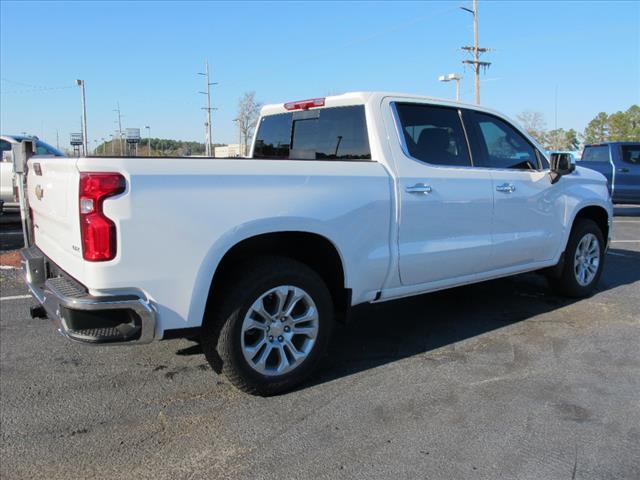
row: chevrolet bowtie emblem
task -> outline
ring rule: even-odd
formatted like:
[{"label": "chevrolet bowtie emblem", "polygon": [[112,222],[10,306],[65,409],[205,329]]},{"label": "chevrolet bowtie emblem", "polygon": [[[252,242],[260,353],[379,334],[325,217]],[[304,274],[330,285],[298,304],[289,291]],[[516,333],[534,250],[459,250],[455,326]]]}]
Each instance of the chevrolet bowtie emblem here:
[{"label": "chevrolet bowtie emblem", "polygon": [[35,194],[38,200],[42,200],[44,193],[44,192],[43,188],[39,185],[37,185],[35,189]]}]

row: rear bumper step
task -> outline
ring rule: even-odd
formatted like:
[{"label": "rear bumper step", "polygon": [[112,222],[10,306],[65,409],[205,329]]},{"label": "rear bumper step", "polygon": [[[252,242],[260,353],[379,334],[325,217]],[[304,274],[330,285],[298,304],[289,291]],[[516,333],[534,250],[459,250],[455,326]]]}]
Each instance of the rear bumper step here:
[{"label": "rear bumper step", "polygon": [[[91,344],[134,344],[149,343],[154,339],[156,318],[155,311],[143,296],[131,295],[91,296],[84,287],[62,272],[58,272],[60,276],[51,277],[50,273],[55,267],[36,246],[20,251],[27,284],[32,294],[63,336],[79,342]],[[41,318],[43,311],[37,308],[31,310]]]}]

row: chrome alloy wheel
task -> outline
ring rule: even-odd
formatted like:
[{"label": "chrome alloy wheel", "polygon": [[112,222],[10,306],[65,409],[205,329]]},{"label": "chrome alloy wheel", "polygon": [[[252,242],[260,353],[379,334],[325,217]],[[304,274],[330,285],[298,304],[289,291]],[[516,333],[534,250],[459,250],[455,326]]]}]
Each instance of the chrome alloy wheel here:
[{"label": "chrome alloy wheel", "polygon": [[269,290],[261,295],[249,308],[243,321],[241,333],[241,344],[244,357],[249,365],[260,374],[272,376],[285,374],[299,366],[308,356],[312,350],[318,334],[319,316],[315,303],[307,292],[295,286],[283,285]]},{"label": "chrome alloy wheel", "polygon": [[584,287],[589,285],[594,279],[598,271],[600,260],[600,246],[597,237],[591,233],[587,233],[580,241],[576,249],[574,260],[574,272],[577,282]]}]

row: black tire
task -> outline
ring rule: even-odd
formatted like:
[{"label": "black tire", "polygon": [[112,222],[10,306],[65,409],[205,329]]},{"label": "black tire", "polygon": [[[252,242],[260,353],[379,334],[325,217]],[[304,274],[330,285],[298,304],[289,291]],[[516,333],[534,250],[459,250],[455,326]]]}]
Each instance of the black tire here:
[{"label": "black tire", "polygon": [[[603,271],[605,256],[605,242],[603,233],[596,223],[589,219],[577,219],[572,229],[565,251],[563,264],[558,270],[558,275],[549,279],[555,291],[569,297],[576,298],[583,298],[589,296],[594,293],[597,284]],[[574,265],[576,251],[580,242],[585,236],[590,234],[594,235],[598,241],[599,253],[600,253],[599,262],[596,272],[592,280],[586,285],[581,285],[578,281]]]},{"label": "black tire", "polygon": [[[218,304],[211,307],[202,332],[202,347],[206,357],[216,371],[221,371],[234,386],[247,393],[264,396],[277,394],[293,389],[310,376],[327,348],[331,335],[333,324],[333,303],[326,285],[317,273],[302,263],[286,257],[261,257],[250,262],[242,264],[227,278],[220,294],[216,296]],[[291,285],[303,290],[312,298],[318,313],[318,330],[314,343],[305,359],[290,372],[279,375],[264,375],[254,369],[245,358],[242,349],[242,325],[249,309],[265,292],[282,285]]]}]

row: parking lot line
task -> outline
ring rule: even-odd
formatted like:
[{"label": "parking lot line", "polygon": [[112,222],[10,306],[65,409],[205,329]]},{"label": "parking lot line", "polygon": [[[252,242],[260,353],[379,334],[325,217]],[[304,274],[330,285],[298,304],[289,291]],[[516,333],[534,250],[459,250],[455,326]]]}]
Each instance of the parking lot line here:
[{"label": "parking lot line", "polygon": [[25,294],[27,295],[18,295],[14,296],[0,297],[0,301],[5,301],[14,300],[31,298],[31,295],[29,294]]},{"label": "parking lot line", "polygon": [[612,240],[611,243],[640,243],[640,240]]},{"label": "parking lot line", "polygon": [[624,257],[631,257],[631,255],[628,255],[623,253],[608,251],[607,254],[610,255]]}]

